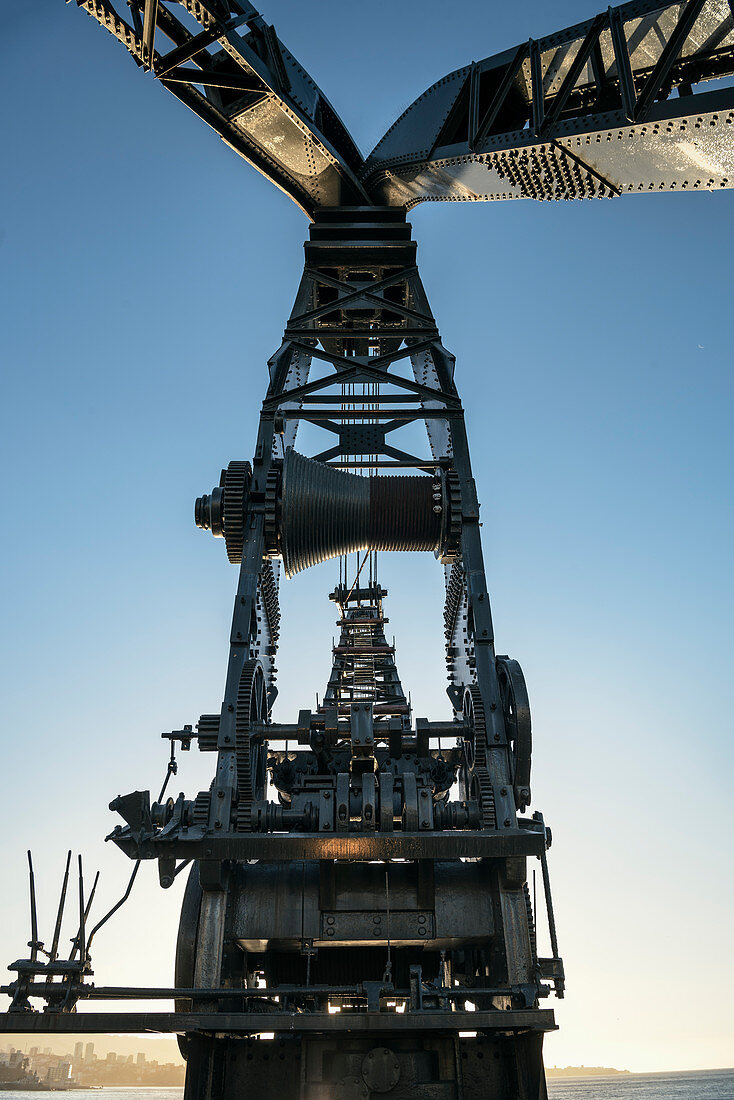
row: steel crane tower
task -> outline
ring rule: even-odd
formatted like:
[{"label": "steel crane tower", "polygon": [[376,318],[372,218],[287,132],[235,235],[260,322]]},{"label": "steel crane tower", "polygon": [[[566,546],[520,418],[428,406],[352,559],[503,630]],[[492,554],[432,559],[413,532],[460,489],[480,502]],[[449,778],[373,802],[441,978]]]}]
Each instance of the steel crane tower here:
[{"label": "steel crane tower", "polygon": [[[229,461],[215,488],[195,501],[195,522],[222,540],[238,575],[221,708],[168,735],[171,746],[211,753],[212,785],[191,797],[133,792],[110,803],[123,820],[110,837],[134,863],[156,859],[162,888],[190,866],[180,921],[174,986],[166,989],[91,987],[89,902],[81,891],[79,930],[70,959],[59,959],[58,930],[43,962],[34,906],[30,957],[16,961],[2,1031],[168,1031],[177,1033],[187,1059],[186,1100],[225,1100],[250,1093],[296,1100],[357,1100],[380,1094],[436,1100],[542,1100],[546,1095],[541,1041],[556,1024],[542,999],[565,991],[547,869],[551,832],[531,803],[531,723],[527,689],[518,661],[497,652],[480,536],[479,508],[453,357],[443,344],[419,274],[408,211],[422,201],[609,198],[640,192],[718,190],[734,183],[734,18],[728,0],[638,0],[452,72],[425,90],[364,158],[328,100],[262,16],[244,0],[76,0],[157,80],[299,205],[310,221],[303,273],[281,344],[272,357],[253,456]],[[414,718],[385,629],[388,594],[376,565],[379,551],[432,552],[445,572],[444,632],[451,722]],[[340,631],[322,700],[290,722],[275,721],[280,580],[333,557],[340,573],[331,595]],[[81,999],[174,999],[175,1012],[74,1012]],[[539,958],[527,860],[539,859],[552,955]],[[302,421],[325,431],[322,447],[306,455],[296,435]],[[402,439],[417,421],[427,428],[423,451]]]}]

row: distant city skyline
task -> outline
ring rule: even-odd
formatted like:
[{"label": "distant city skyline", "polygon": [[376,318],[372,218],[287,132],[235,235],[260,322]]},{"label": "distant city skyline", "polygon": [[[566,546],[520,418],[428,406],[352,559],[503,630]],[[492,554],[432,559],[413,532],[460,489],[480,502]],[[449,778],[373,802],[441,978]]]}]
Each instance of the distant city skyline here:
[{"label": "distant city skyline", "polygon": [[41,1052],[61,1056],[77,1057],[76,1051],[81,1045],[83,1058],[89,1058],[90,1053],[100,1060],[106,1060],[109,1054],[136,1061],[140,1054],[148,1062],[184,1064],[175,1036],[127,1036],[108,1034],[78,1037],[72,1035],[56,1035],[49,1033],[34,1034],[0,1035],[0,1052],[6,1052],[11,1049],[20,1049],[27,1053],[35,1046]]},{"label": "distant city skyline", "polygon": [[146,1057],[145,1051],[138,1050],[133,1054],[107,1049],[103,1055],[96,1053],[94,1041],[88,1039],[75,1041],[73,1051],[69,1049],[71,1036],[67,1036],[66,1047],[60,1051],[53,1051],[50,1045],[41,1045],[37,1042],[18,1042],[5,1048],[0,1047],[0,1093],[4,1083],[16,1081],[28,1082],[29,1087],[44,1086],[48,1088],[149,1087],[183,1086],[185,1063],[177,1049],[175,1058],[164,1062]]},{"label": "distant city skyline", "polygon": [[[730,1065],[734,1022],[730,936],[734,891],[725,809],[731,800],[732,444],[731,260],[734,195],[729,191],[559,203],[425,204],[410,212],[420,267],[466,408],[499,651],[520,659],[529,684],[534,729],[533,802],[552,827],[551,870],[567,992],[544,1050],[549,1065],[599,1064],[641,1070],[694,1069]],[[0,180],[4,283],[2,449],[5,490],[0,651],[5,735],[0,837],[3,890],[0,968],[28,951],[26,847],[35,852],[42,937],[50,937],[67,846],[83,851],[88,875],[101,868],[96,917],[121,897],[132,867],[104,838],[118,821],[106,807],[117,794],[161,782],[168,750],[158,736],[220,706],[235,575],[218,546],[193,527],[192,504],[230,458],[251,458],[268,357],[278,345],[301,270],[307,222],[297,209],[134,65],[120,45],[73,5],[47,4],[42,18],[18,2],[4,17],[7,164]],[[326,0],[316,7],[263,0],[262,13],[309,68],[366,150],[423,89],[452,68],[596,14],[599,0],[506,5],[375,2],[368,21],[360,8]],[[379,566],[400,674],[418,717],[449,718],[443,654],[441,571],[432,559],[383,555]],[[96,983],[170,985],[184,874],[161,892],[155,865],[145,865],[129,902],[93,944]],[[327,598],[336,570],[328,563],[284,584],[277,721],[293,721],[327,682],[335,614]],[[211,762],[194,751],[184,755],[172,792],[205,790]],[[63,944],[76,934],[71,904]],[[148,1049],[122,1038],[120,1050]]]}]

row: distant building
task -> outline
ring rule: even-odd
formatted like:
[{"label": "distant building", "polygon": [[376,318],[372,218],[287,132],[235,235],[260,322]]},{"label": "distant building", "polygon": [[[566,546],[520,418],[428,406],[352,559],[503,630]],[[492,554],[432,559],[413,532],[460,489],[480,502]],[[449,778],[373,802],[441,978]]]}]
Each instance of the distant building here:
[{"label": "distant building", "polygon": [[88,1042],[86,1045],[84,1058],[85,1062],[92,1062],[94,1059],[94,1043]]},{"label": "distant building", "polygon": [[83,1042],[76,1042],[74,1049],[74,1062],[81,1062],[83,1058],[83,1054],[84,1046]]},{"label": "distant building", "polygon": [[55,1064],[48,1067],[46,1076],[46,1080],[50,1082],[57,1083],[68,1081],[71,1076],[71,1063],[66,1061],[60,1061]]}]

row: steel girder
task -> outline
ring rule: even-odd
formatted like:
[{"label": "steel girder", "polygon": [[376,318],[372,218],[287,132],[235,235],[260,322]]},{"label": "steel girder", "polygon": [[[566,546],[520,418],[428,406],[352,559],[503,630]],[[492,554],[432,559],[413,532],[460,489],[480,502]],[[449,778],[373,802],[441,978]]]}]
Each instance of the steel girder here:
[{"label": "steel girder", "polygon": [[685,3],[662,4],[657,0],[634,0],[585,22],[459,69],[436,82],[406,110],[368,156],[363,175],[371,195],[386,203],[410,207],[424,200],[473,201],[519,198],[551,199],[618,196],[625,193],[730,187],[734,184],[734,87],[708,84],[734,73],[734,21],[728,0],[689,0]]},{"label": "steel girder", "polygon": [[370,201],[356,176],[364,161],[339,117],[316,84],[247,0],[182,0],[178,3],[150,0],[76,0],[78,4],[123,44],[140,67],[151,71],[161,84],[206,122],[234,150],[291,197],[309,216],[317,207]]},{"label": "steel girder", "polygon": [[731,0],[687,0],[683,3],[635,0],[574,26],[456,70],[432,85],[395,122],[365,161],[331,104],[253,6],[238,0],[132,0],[76,0],[79,5],[124,44],[136,61],[205,121],[235,150],[289,195],[311,217],[319,207],[367,204],[410,208],[421,201],[479,201],[519,198],[551,199],[618,196],[623,193],[728,188],[734,180],[734,90],[726,79],[734,75],[734,20]]}]

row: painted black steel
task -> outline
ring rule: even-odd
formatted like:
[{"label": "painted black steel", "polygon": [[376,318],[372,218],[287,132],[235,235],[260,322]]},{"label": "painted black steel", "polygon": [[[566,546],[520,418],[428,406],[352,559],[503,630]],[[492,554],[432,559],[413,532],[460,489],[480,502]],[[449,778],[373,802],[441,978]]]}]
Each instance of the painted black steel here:
[{"label": "painted black steel", "polygon": [[[716,81],[734,74],[734,30],[728,6],[713,0],[668,4],[639,0],[447,75],[406,110],[365,161],[325,97],[254,8],[241,0],[128,0],[76,0],[157,79],[304,209],[312,220],[300,287],[279,348],[272,358],[252,464],[236,458],[223,470],[218,487],[195,502],[195,523],[224,540],[228,560],[239,567],[222,705],[185,728],[164,734],[172,750],[160,795],[137,790],[110,803],[123,820],[109,836],[135,863],[126,895],[88,934],[90,908],[79,859],[79,924],[69,959],[57,957],[68,867],[50,953],[39,938],[31,864],[31,956],[12,963],[11,1010],[0,1016],[0,1031],[173,1031],[188,1057],[186,1100],[231,1100],[250,1091],[297,1100],[346,1100],[382,1091],[397,1100],[426,1091],[437,1100],[544,1098],[542,1035],[556,1025],[542,998],[565,991],[546,859],[552,836],[539,812],[529,817],[532,740],[528,693],[518,661],[497,654],[480,536],[479,507],[452,355],[444,348],[419,275],[406,210],[419,201],[614,196],[633,191],[729,187],[734,179],[734,90]],[[414,718],[385,629],[386,591],[376,577],[375,551],[433,551],[445,569],[444,633],[451,723]],[[156,859],[163,888],[190,866],[179,929],[174,987],[91,987],[91,939],[129,895],[141,860]],[[287,577],[336,555],[344,560],[333,593],[340,631],[325,695],[294,722],[275,724],[280,563]],[[165,800],[177,747],[195,743],[215,764],[209,789]],[[539,958],[527,858],[539,858],[552,957]],[[174,1000],[174,1013],[74,1012],[81,1000]],[[294,448],[300,420],[326,433],[323,447],[306,456]],[[403,441],[417,420],[425,424],[425,447]],[[260,1033],[277,1033],[277,1062]]]}]

